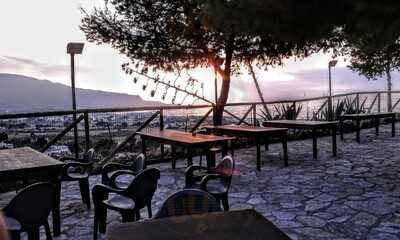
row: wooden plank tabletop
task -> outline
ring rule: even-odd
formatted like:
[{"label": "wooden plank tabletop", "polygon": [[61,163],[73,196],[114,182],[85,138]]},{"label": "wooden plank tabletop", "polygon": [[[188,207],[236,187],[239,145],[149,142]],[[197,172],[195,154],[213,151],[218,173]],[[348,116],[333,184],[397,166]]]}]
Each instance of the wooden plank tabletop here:
[{"label": "wooden plank tabletop", "polygon": [[227,239],[232,240],[252,239],[275,240],[291,240],[287,235],[260,214],[254,210],[241,210],[234,211],[182,216],[165,218],[140,222],[122,223],[110,226],[107,231],[106,239],[111,240],[120,240],[133,238],[136,240],[160,239],[165,240],[171,239],[180,240],[182,239],[203,240]]},{"label": "wooden plank tabletop", "polygon": [[24,169],[32,169],[45,167],[52,166],[61,166],[64,164],[60,161],[56,160],[52,158],[47,155],[28,147],[24,147],[22,148],[8,149],[4,150],[0,150],[0,172],[10,171]]},{"label": "wooden plank tabletop", "polygon": [[264,126],[286,126],[290,128],[291,127],[323,127],[335,125],[339,122],[335,121],[318,121],[298,120],[271,120],[269,121],[265,121],[263,122]]},{"label": "wooden plank tabletop", "polygon": [[148,129],[150,130],[145,130],[138,133],[140,136],[151,139],[155,140],[159,139],[160,140],[164,140],[168,142],[172,142],[179,143],[185,145],[194,145],[211,143],[220,142],[236,139],[232,137],[226,137],[211,135],[201,134],[197,134],[193,135],[192,133],[179,131],[175,130],[166,130],[152,129]]},{"label": "wooden plank tabletop", "polygon": [[231,124],[229,125],[221,125],[217,126],[211,125],[207,125],[203,126],[204,128],[212,130],[225,130],[235,132],[246,132],[257,133],[276,132],[284,132],[288,130],[287,128],[283,128],[265,127],[252,126],[242,125],[235,125]]},{"label": "wooden plank tabletop", "polygon": [[391,112],[383,112],[379,113],[368,113],[350,114],[346,114],[339,116],[339,119],[365,119],[377,117],[391,117],[395,116],[395,113]]}]

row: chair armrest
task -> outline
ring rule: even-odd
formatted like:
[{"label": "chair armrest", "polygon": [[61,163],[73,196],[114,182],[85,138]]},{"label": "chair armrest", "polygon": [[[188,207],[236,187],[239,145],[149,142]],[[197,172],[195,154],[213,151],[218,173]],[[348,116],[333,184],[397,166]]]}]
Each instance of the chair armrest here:
[{"label": "chair armrest", "polygon": [[131,167],[131,166],[127,164],[115,163],[109,163],[105,164],[102,168],[102,174],[103,172],[108,173],[112,171],[125,169],[130,169]]},{"label": "chair armrest", "polygon": [[62,175],[63,177],[67,177],[68,175],[68,170],[73,167],[80,167],[85,168],[85,171],[87,171],[87,168],[91,166],[94,163],[83,163],[72,161],[64,163],[64,164],[62,168]]},{"label": "chair armrest", "polygon": [[192,165],[187,168],[186,167],[185,173],[185,177],[186,187],[187,187],[193,184],[194,182],[199,181],[201,180],[203,176],[196,176],[195,178],[194,173],[195,171],[204,170],[209,171],[209,168],[201,166]]},{"label": "chair armrest", "polygon": [[113,171],[125,169],[130,169],[130,165],[118,163],[106,163],[102,168],[101,175],[102,173],[102,183],[104,184],[108,184],[110,180],[108,173],[112,172]]},{"label": "chair armrest", "polygon": [[77,162],[83,161],[83,159],[79,159],[72,157],[62,157],[58,160],[65,162],[63,161],[79,161]]},{"label": "chair armrest", "polygon": [[204,176],[201,181],[200,184],[200,189],[205,190],[203,191],[208,191],[207,189],[207,185],[209,181],[220,179],[223,180],[229,180],[229,177],[223,175],[217,174],[207,174],[209,175]]},{"label": "chair armrest", "polygon": [[96,184],[92,189],[93,201],[95,205],[96,205],[103,200],[107,199],[109,194],[110,193],[114,193],[121,194],[125,191],[124,190],[112,188],[112,187],[102,184]]},{"label": "chair armrest", "polygon": [[116,184],[117,178],[122,175],[129,175],[136,176],[139,172],[132,171],[130,170],[118,170],[110,176],[109,182],[110,186],[114,188],[119,189],[117,185]]}]

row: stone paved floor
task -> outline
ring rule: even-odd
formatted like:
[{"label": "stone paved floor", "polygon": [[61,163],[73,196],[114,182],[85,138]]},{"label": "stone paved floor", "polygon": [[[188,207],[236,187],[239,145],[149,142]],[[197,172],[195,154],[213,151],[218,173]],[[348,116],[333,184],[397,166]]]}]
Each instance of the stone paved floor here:
[{"label": "stone paved floor", "polygon": [[[263,152],[264,165],[261,172],[255,171],[255,147],[236,151],[237,172],[233,180],[230,196],[230,202],[232,209],[254,208],[270,220],[294,239],[400,239],[400,213],[400,191],[400,137],[391,138],[389,125],[381,128],[381,136],[375,137],[373,129],[362,131],[362,143],[356,144],[354,134],[346,135],[344,142],[338,141],[338,158],[331,157],[330,138],[319,138],[319,160],[312,160],[312,149],[311,140],[289,142],[289,167],[284,169],[280,145],[271,145],[269,152]],[[92,239],[93,211],[87,211],[81,202],[77,183],[66,183],[62,189],[62,235],[58,239]],[[154,200],[153,212],[157,211],[159,204],[170,194],[184,186],[184,161],[180,161],[176,170],[172,170],[169,164],[155,165],[162,173],[161,181]],[[108,220],[111,224],[120,220],[117,214],[109,214]],[[91,181],[92,186],[100,180],[99,176],[92,176]]]}]

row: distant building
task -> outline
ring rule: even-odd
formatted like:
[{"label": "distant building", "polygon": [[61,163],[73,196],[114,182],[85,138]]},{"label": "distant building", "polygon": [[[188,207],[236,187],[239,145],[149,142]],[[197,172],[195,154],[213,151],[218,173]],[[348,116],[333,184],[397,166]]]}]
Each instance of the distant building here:
[{"label": "distant building", "polygon": [[14,144],[2,142],[0,142],[0,149],[10,149],[14,148]]},{"label": "distant building", "polygon": [[64,156],[72,154],[71,153],[71,152],[68,147],[69,146],[63,145],[53,145],[51,146],[44,152],[48,155],[55,158],[59,158]]}]

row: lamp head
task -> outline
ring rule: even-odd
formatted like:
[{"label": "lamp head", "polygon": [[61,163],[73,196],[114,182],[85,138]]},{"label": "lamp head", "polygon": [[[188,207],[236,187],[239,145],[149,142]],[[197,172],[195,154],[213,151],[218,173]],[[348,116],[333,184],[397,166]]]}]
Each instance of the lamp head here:
[{"label": "lamp head", "polygon": [[81,54],[84,46],[84,43],[72,42],[71,42],[67,44],[67,53],[70,54]]},{"label": "lamp head", "polygon": [[329,61],[329,67],[335,67],[338,61],[336,60],[333,60]]}]

